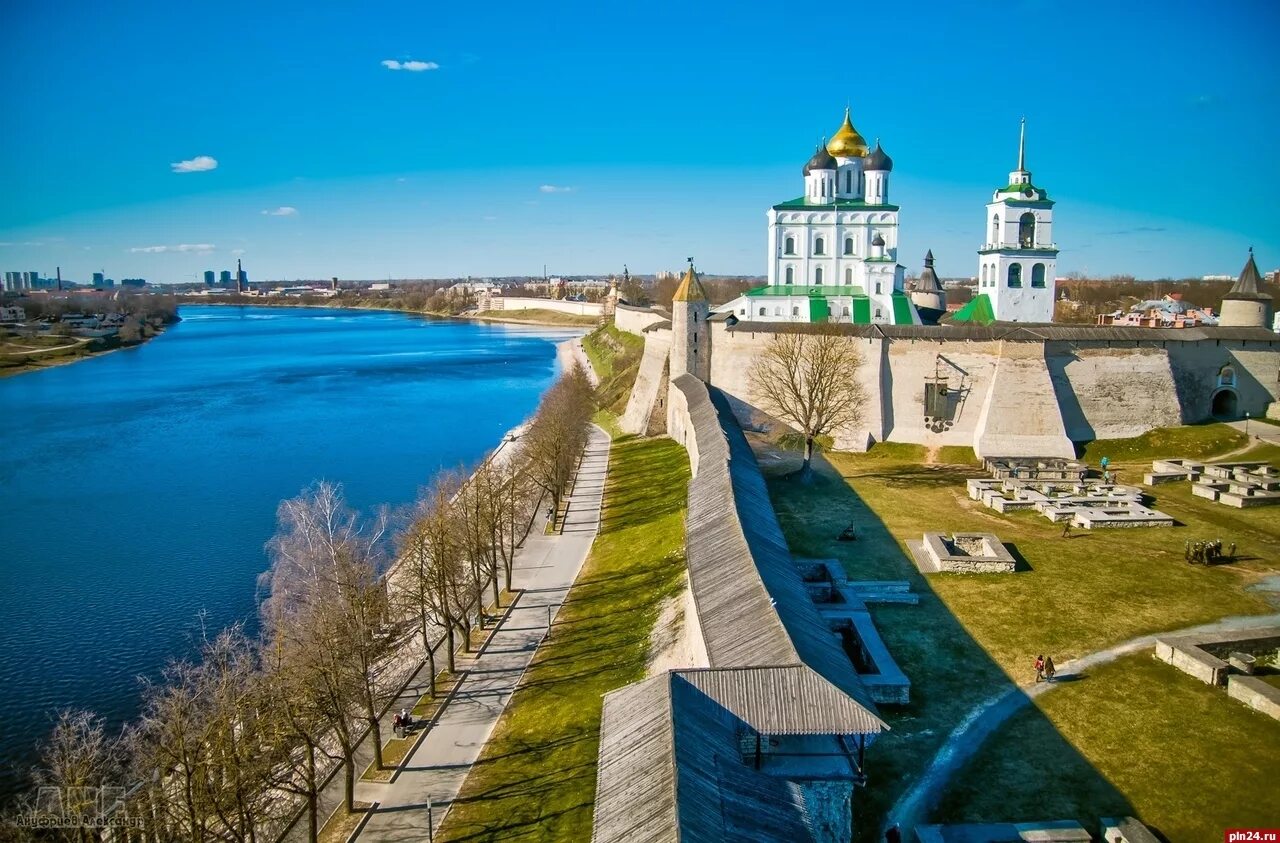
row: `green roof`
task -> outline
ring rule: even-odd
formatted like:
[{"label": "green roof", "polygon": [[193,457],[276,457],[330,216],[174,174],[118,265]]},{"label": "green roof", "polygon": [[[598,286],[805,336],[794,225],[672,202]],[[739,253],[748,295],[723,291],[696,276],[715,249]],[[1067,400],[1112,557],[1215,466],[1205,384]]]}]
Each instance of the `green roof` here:
[{"label": "green roof", "polygon": [[1037,193],[1040,200],[1048,200],[1048,195],[1046,191],[1039,187],[1029,184],[1011,184],[1003,188],[1000,188],[997,192],[1003,193],[1010,192],[1021,194],[1029,188]]},{"label": "green roof", "polygon": [[953,323],[968,324],[987,326],[995,322],[995,318],[992,306],[987,294],[983,293],[978,295],[951,316],[949,321]]},{"label": "green roof", "polygon": [[903,294],[895,292],[891,298],[894,316],[894,324],[903,324],[908,325],[913,324],[912,313],[912,307],[907,297]]},{"label": "green roof", "polygon": [[755,297],[762,296],[797,296],[820,297],[865,297],[865,293],[862,287],[854,285],[840,286],[773,285],[752,289],[744,295]]},{"label": "green roof", "polygon": [[773,210],[809,210],[818,211],[831,208],[888,211],[898,211],[900,206],[889,204],[872,205],[860,200],[849,200],[843,199],[832,202],[812,202],[803,196],[773,206]]}]

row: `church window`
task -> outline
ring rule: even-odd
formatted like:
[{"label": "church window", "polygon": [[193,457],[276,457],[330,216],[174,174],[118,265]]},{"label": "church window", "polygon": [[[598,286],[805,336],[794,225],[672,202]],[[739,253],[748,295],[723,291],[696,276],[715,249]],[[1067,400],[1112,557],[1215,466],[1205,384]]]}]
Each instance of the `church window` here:
[{"label": "church window", "polygon": [[1022,288],[1022,265],[1019,263],[1013,263],[1009,265],[1008,276],[1008,286],[1011,288]]},{"label": "church window", "polygon": [[875,308],[874,319],[878,320],[882,319],[882,312],[881,308]]},{"label": "church window", "polygon": [[792,316],[798,316],[799,314],[799,307],[797,306],[793,306],[792,309]]},{"label": "church window", "polygon": [[845,273],[844,284],[848,285],[852,284],[852,268],[846,268]]},{"label": "church window", "polygon": [[785,284],[790,285],[794,283],[794,268],[789,266],[785,270]]},{"label": "church window", "polygon": [[824,255],[825,249],[825,241],[823,237],[817,237],[815,240],[814,254],[819,256]]},{"label": "church window", "polygon": [[740,308],[739,311],[739,315],[741,315],[745,316],[747,312],[746,308]]},{"label": "church window", "polygon": [[991,227],[991,237],[990,242],[997,245],[1000,241],[999,230],[999,220],[997,215],[993,215]]},{"label": "church window", "polygon": [[842,315],[846,317],[850,315],[850,311],[848,306],[844,306],[843,308],[842,306]]},{"label": "church window", "polygon": [[1236,386],[1236,375],[1232,366],[1226,365],[1220,371],[1218,377],[1218,386]]},{"label": "church window", "polygon": [[766,314],[766,308],[764,307],[760,307],[759,310],[759,316],[765,316]]},{"label": "church window", "polygon": [[852,237],[846,237],[844,243],[844,255],[854,255],[854,241]]},{"label": "church window", "polygon": [[823,269],[820,267],[815,269],[815,285],[821,286],[823,283]]},{"label": "church window", "polygon": [[784,249],[784,254],[791,255],[795,255],[795,242],[793,237],[788,236],[785,238]]},{"label": "church window", "polygon": [[851,192],[851,170],[846,170],[846,183],[845,192],[847,193]]},{"label": "church window", "polygon": [[879,295],[882,291],[881,286],[881,282],[877,281],[875,284],[875,294]]},{"label": "church window", "polygon": [[1032,248],[1035,243],[1035,229],[1036,221],[1033,213],[1028,212],[1021,215],[1019,222],[1019,246],[1022,248]]},{"label": "church window", "polygon": [[1031,284],[1032,288],[1043,288],[1046,286],[1045,279],[1046,268],[1044,263],[1037,263],[1033,266]]}]

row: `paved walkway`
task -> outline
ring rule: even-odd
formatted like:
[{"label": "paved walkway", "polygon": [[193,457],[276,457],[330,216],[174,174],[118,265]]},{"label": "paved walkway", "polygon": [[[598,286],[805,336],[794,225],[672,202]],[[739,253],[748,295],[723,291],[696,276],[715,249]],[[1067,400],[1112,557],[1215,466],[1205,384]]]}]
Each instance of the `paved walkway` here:
[{"label": "paved walkway", "polygon": [[[971,710],[944,743],[925,772],[890,810],[884,830],[895,824],[906,833],[927,820],[929,813],[941,797],[952,776],[972,758],[985,740],[1034,697],[1058,687],[1060,683],[1056,681],[1015,687],[985,701]],[[1121,656],[1153,647],[1157,638],[1179,635],[1270,626],[1280,622],[1280,613],[1260,616],[1230,617],[1208,624],[1138,637],[1058,666],[1056,675],[1060,680],[1082,675],[1085,670],[1113,661]]]},{"label": "paved walkway", "polygon": [[1280,445],[1280,426],[1254,420],[1238,421],[1227,423],[1233,428],[1242,432],[1247,432],[1251,440],[1259,440],[1274,445]]},{"label": "paved walkway", "polygon": [[[524,590],[479,657],[459,662],[459,669],[467,671],[459,688],[435,725],[404,764],[396,780],[389,784],[358,783],[356,799],[380,804],[358,836],[359,841],[425,841],[428,836],[428,801],[436,829],[478,756],[548,628],[548,616],[557,612],[585,560],[598,529],[611,440],[601,429],[594,427],[570,499],[562,535],[544,536],[541,523],[536,525],[515,559],[512,587]],[[410,682],[409,696],[422,695],[430,681],[425,668]]]}]

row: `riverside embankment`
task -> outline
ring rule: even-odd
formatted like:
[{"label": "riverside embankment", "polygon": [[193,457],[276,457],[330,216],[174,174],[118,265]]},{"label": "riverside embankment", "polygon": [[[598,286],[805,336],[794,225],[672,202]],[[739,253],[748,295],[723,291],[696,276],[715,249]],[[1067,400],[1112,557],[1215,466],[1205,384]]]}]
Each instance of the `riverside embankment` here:
[{"label": "riverside embankment", "polygon": [[139,675],[154,676],[168,658],[190,655],[202,632],[255,617],[255,579],[268,563],[262,545],[273,534],[276,504],[319,478],[342,482],[357,507],[408,503],[439,468],[473,463],[530,414],[557,372],[555,345],[580,331],[415,319],[396,313],[317,309],[183,306],[183,321],[129,354],[112,354],[48,371],[40,377],[0,380],[0,406],[21,408],[27,431],[0,454],[0,495],[7,515],[0,523],[6,563],[0,567],[0,683],[9,691],[0,703],[0,754],[14,764],[0,771],[0,794],[12,794],[20,782],[14,769],[32,761],[34,743],[49,730],[49,712],[65,706],[89,707],[107,715],[112,728],[137,712]]}]

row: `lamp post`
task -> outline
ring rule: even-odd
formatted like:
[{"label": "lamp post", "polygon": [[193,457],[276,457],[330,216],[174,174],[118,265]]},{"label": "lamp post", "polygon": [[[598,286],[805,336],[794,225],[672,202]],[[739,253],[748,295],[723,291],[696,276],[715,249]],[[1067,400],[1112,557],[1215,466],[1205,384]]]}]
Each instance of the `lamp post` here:
[{"label": "lamp post", "polygon": [[1245,429],[1246,439],[1249,435],[1249,424],[1250,416],[1249,412],[1245,412],[1245,423],[1246,421]]}]

